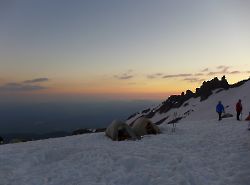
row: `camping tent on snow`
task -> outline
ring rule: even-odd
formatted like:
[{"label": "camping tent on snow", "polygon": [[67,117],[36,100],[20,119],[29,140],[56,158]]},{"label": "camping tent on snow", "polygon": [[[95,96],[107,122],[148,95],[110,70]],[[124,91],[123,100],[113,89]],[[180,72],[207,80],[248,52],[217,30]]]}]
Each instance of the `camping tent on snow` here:
[{"label": "camping tent on snow", "polygon": [[137,136],[141,136],[149,134],[159,134],[160,132],[160,131],[159,127],[150,121],[149,119],[143,117],[138,119],[137,119],[133,125],[132,128],[135,133]]},{"label": "camping tent on snow", "polygon": [[119,141],[129,139],[138,139],[133,131],[127,124],[120,121],[114,120],[111,124],[106,130],[106,132],[105,130],[106,136],[110,137],[111,139],[115,141]]}]

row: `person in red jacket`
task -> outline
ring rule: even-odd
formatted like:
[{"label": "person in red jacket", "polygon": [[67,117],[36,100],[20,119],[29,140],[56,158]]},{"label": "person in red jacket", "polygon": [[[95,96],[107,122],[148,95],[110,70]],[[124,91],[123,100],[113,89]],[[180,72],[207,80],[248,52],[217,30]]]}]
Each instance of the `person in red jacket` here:
[{"label": "person in red jacket", "polygon": [[243,110],[240,98],[236,105],[237,119],[239,122],[240,120],[240,114],[242,114],[242,108]]}]

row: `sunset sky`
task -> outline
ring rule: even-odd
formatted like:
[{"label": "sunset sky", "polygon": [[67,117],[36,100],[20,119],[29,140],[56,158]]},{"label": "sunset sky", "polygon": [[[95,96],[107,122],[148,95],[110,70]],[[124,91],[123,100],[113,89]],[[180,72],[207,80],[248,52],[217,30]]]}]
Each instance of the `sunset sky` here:
[{"label": "sunset sky", "polygon": [[0,93],[1,99],[19,99],[33,97],[40,99],[52,99],[56,97],[72,97],[76,96],[88,99],[164,99],[169,95],[199,86],[204,80],[208,80],[216,76],[221,77],[225,74],[230,83],[249,78],[250,72],[250,1],[241,0],[124,0],[11,0],[0,0]]}]

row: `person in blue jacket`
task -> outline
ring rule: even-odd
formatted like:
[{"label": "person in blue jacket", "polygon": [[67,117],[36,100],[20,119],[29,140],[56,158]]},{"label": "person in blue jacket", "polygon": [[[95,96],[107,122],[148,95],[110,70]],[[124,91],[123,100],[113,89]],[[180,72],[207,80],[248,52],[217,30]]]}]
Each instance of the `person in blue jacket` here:
[{"label": "person in blue jacket", "polygon": [[219,117],[219,121],[223,120],[222,119],[222,117],[221,116],[224,111],[224,107],[222,103],[220,102],[222,101],[219,101],[216,107],[216,112],[218,113]]}]

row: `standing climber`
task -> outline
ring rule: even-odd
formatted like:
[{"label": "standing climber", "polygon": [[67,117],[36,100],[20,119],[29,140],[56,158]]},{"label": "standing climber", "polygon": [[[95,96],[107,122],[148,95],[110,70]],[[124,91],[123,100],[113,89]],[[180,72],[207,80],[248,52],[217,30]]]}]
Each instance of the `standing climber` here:
[{"label": "standing climber", "polygon": [[240,120],[240,116],[242,113],[243,106],[242,108],[242,105],[241,100],[240,98],[236,105],[237,119],[239,122]]},{"label": "standing climber", "polygon": [[222,103],[220,102],[222,101],[219,101],[216,107],[216,112],[218,113],[219,117],[219,119],[217,120],[221,121],[222,119],[222,117],[221,116],[224,111],[224,107]]}]

